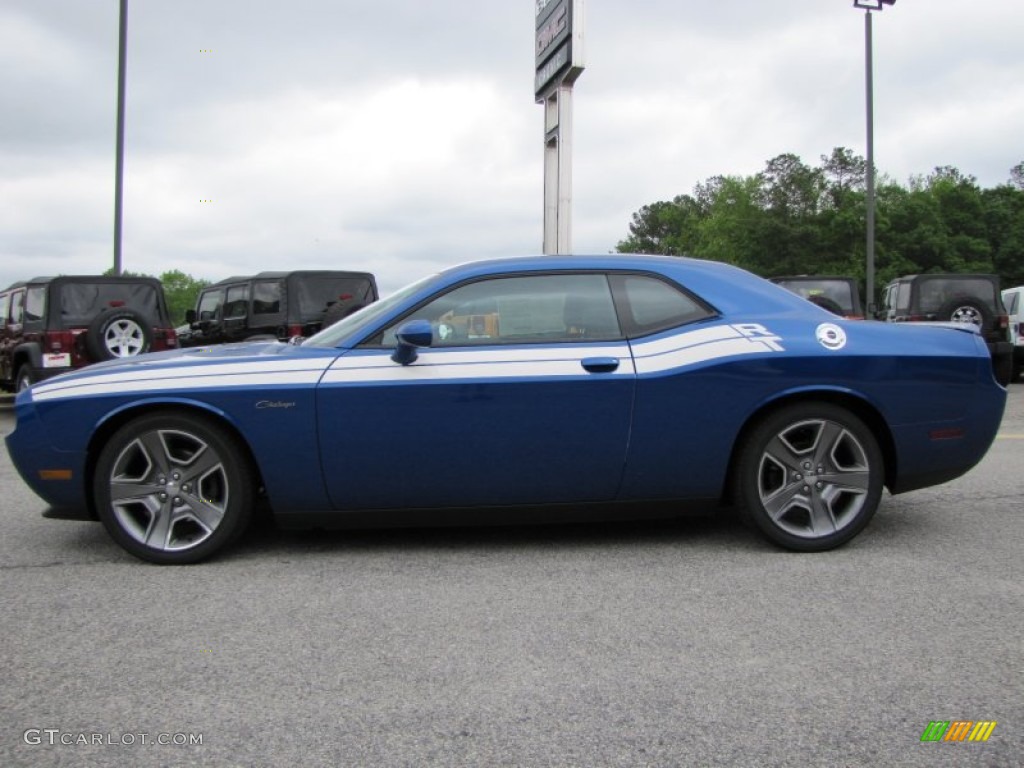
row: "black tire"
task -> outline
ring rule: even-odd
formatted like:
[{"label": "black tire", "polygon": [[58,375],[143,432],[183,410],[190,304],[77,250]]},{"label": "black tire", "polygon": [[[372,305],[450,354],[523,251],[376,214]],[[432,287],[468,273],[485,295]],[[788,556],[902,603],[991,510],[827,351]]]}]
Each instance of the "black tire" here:
[{"label": "black tire", "polygon": [[984,331],[992,329],[993,319],[992,313],[984,303],[974,298],[966,297],[949,301],[940,308],[938,315],[939,320],[974,324]]},{"label": "black tire", "polygon": [[207,558],[242,535],[251,517],[254,500],[254,474],[246,458],[246,452],[232,433],[209,419],[188,413],[158,412],[137,418],[121,427],[106,443],[99,455],[94,474],[94,497],[98,515],[111,537],[128,552],[148,562],[163,564],[191,564]]},{"label": "black tire", "polygon": [[153,331],[142,315],[131,309],[123,308],[106,311],[96,316],[90,324],[85,336],[86,348],[93,360],[102,361],[135,356],[149,351],[152,347]]},{"label": "black tire", "polygon": [[16,374],[14,382],[14,392],[17,393],[29,388],[32,384],[36,383],[36,377],[30,364],[24,362],[19,368]]},{"label": "black tire", "polygon": [[767,415],[746,436],[736,465],[734,495],[743,519],[754,526],[769,540],[787,549],[808,552],[829,550],[848,542],[868,524],[879,504],[884,483],[884,461],[875,436],[861,420],[845,409],[828,403],[806,402],[784,407]]},{"label": "black tire", "polygon": [[1011,352],[1001,355],[995,355],[992,359],[994,377],[999,384],[1005,387],[1009,385],[1014,379],[1014,367],[1012,350]]},{"label": "black tire", "polygon": [[830,298],[823,296],[812,296],[807,299],[812,303],[838,316],[844,316],[843,310],[839,303]]}]

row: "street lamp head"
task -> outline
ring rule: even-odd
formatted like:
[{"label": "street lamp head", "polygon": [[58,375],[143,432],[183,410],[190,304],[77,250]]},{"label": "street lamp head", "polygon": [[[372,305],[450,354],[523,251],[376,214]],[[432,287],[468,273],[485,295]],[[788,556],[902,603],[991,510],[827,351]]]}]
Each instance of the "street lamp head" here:
[{"label": "street lamp head", "polygon": [[896,0],[854,0],[853,3],[854,7],[864,9],[869,11],[873,10],[882,11],[885,5],[894,5]]}]

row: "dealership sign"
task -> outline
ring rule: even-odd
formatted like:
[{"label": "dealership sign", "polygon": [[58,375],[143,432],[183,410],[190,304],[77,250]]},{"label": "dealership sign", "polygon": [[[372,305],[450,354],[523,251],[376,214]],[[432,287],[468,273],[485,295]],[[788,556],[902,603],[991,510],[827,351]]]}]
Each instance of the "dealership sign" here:
[{"label": "dealership sign", "polygon": [[536,0],[535,73],[535,97],[540,100],[550,88],[566,81],[573,82],[583,70],[582,18],[583,0]]}]

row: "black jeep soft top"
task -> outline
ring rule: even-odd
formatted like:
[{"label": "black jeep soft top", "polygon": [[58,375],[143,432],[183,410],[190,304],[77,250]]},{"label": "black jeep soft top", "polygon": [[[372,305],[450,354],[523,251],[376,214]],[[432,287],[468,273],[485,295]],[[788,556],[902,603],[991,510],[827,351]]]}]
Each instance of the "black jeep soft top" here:
[{"label": "black jeep soft top", "polygon": [[195,309],[186,314],[189,332],[182,340],[183,345],[190,346],[225,343],[264,338],[285,341],[294,336],[307,336],[378,299],[375,277],[371,273],[363,272],[320,270],[287,271],[262,272],[255,275],[231,277],[204,288],[198,296]]},{"label": "black jeep soft top", "polygon": [[154,277],[74,276],[40,277],[14,284],[0,292],[0,387],[20,390],[39,380],[96,362],[177,347],[177,338],[170,321],[162,284]]}]

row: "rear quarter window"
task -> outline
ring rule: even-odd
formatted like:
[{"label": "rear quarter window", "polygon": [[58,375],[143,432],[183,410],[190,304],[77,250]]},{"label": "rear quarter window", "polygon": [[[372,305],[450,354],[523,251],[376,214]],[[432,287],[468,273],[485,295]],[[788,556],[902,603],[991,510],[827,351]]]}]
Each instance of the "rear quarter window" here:
[{"label": "rear quarter window", "polygon": [[38,322],[43,320],[45,314],[46,302],[46,286],[30,287],[26,292],[23,313],[24,322]]},{"label": "rear quarter window", "polygon": [[631,336],[646,335],[715,316],[715,312],[691,295],[661,279],[643,275],[621,275],[613,278],[613,284],[625,302],[625,324]]}]

